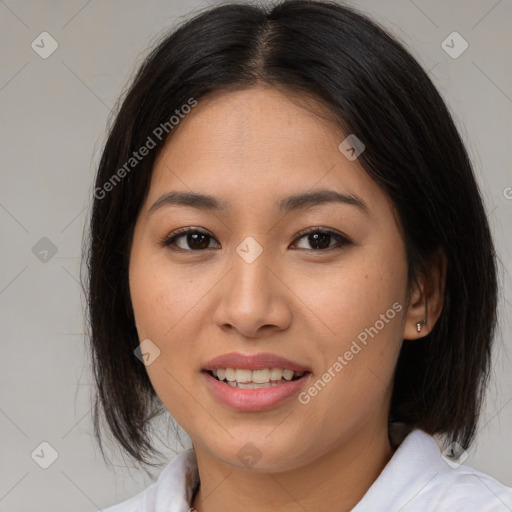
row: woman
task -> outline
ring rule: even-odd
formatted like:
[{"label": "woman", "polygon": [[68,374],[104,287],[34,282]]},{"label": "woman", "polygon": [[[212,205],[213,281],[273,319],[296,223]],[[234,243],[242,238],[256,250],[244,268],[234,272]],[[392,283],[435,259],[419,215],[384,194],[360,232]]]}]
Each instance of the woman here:
[{"label": "woman", "polygon": [[[512,490],[487,475],[460,464],[474,436],[488,371],[496,314],[497,287],[494,249],[482,201],[465,148],[442,99],[421,67],[400,44],[366,17],[336,3],[292,0],[267,8],[234,3],[206,10],[167,36],[144,62],[117,113],[98,168],[91,222],[89,296],[92,353],[98,389],[94,420],[99,437],[101,414],[118,443],[138,462],[147,464],[154,451],[150,437],[150,419],[166,410],[188,434],[194,446],[170,462],[153,485],[107,512],[140,511],[336,510],[341,511],[503,511],[512,509]],[[444,438],[442,456],[432,435]]]}]

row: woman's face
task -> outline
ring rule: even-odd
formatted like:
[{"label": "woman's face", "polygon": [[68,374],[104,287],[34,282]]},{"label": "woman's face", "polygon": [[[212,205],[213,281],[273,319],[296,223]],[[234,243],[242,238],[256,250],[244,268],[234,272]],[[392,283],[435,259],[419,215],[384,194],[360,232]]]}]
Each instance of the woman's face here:
[{"label": "woman's face", "polygon": [[[269,87],[254,87],[239,91],[218,93],[201,101],[177,126],[155,162],[149,193],[136,223],[130,261],[130,290],[139,337],[150,358],[146,367],[154,389],[172,416],[189,433],[197,451],[234,466],[276,471],[300,467],[325,454],[364,443],[386,430],[394,369],[406,327],[407,267],[403,240],[386,196],[352,156],[352,152],[338,149],[345,136],[334,125],[296,104],[298,99]],[[172,200],[171,193],[208,195],[213,199],[182,204]],[[340,194],[341,201],[320,195],[297,201],[288,198],[321,191]],[[182,228],[195,229],[167,245],[163,242]],[[220,377],[236,379],[231,385],[206,372],[220,367]],[[289,382],[283,369],[299,371]],[[257,381],[252,390],[245,380]]]}]

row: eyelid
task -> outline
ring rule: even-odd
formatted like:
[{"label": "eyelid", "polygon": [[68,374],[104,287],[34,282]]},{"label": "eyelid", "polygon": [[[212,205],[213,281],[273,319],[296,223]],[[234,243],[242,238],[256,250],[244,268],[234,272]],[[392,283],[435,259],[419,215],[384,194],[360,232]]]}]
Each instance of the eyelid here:
[{"label": "eyelid", "polygon": [[[352,241],[345,235],[337,231],[330,228],[319,226],[312,226],[303,230],[296,234],[291,245],[296,244],[300,239],[309,234],[314,233],[321,232],[332,236],[338,240],[338,243],[325,249],[296,249],[304,251],[319,253],[327,252],[338,247],[340,243],[344,246],[352,244]],[[176,229],[171,235],[164,236],[158,243],[162,246],[178,252],[199,253],[204,252],[212,248],[196,250],[182,249],[178,247],[170,247],[174,242],[181,237],[189,233],[200,233],[208,236],[212,239],[219,243],[212,234],[205,229],[193,226]]]},{"label": "eyelid", "polygon": [[197,253],[204,252],[209,249],[197,250],[195,251],[186,249],[182,249],[178,247],[170,247],[174,242],[181,237],[189,233],[195,233],[197,232],[202,234],[207,235],[212,239],[216,241],[215,237],[208,231],[198,227],[192,226],[187,227],[179,228],[173,232],[169,235],[165,235],[162,239],[159,240],[159,245],[170,249],[174,251],[181,252],[188,252],[190,253],[195,252]]},{"label": "eyelid", "polygon": [[338,240],[338,243],[325,249],[313,250],[315,249],[297,249],[300,250],[316,253],[324,253],[337,248],[341,242],[342,247],[353,243],[347,236],[340,232],[331,228],[320,226],[312,226],[299,232],[295,237],[292,245],[298,242],[302,238],[307,235],[313,233],[321,232],[332,236]]}]

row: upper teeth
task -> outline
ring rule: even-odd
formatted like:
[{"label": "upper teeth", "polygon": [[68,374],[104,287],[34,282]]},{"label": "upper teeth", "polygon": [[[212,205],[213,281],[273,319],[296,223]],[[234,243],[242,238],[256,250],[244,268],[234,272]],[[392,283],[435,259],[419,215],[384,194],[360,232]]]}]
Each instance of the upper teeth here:
[{"label": "upper teeth", "polygon": [[289,382],[295,376],[300,377],[306,372],[302,371],[295,371],[286,369],[274,368],[269,368],[254,370],[246,369],[220,368],[212,371],[213,373],[219,380],[226,380],[230,382],[236,381],[240,383],[247,383],[251,382],[256,383],[267,383],[271,381],[278,381],[283,378]]}]

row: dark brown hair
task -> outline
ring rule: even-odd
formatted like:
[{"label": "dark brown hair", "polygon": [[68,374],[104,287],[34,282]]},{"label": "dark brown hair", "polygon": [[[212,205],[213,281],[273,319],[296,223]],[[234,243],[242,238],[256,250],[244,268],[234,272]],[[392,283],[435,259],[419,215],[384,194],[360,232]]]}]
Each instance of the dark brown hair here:
[{"label": "dark brown hair", "polygon": [[440,248],[447,256],[447,275],[442,314],[431,332],[423,339],[403,344],[396,371],[390,418],[432,433],[442,433],[467,448],[473,438],[489,369],[490,353],[496,320],[497,290],[495,255],[485,211],[469,158],[448,109],[426,73],[400,43],[365,16],[335,2],[292,0],[265,7],[234,3],[206,9],[168,34],[144,61],[117,110],[98,168],[86,256],[91,355],[97,390],[94,407],[95,432],[101,445],[100,416],[104,416],[109,430],[130,456],[140,463],[151,464],[149,457],[155,453],[149,433],[150,420],[163,410],[143,365],[133,352],[139,344],[128,286],[129,253],[135,222],[149,187],[153,164],[165,138],[107,191],[105,186],[156,129],[192,98],[199,102],[210,92],[248,87],[263,83],[298,91],[320,100],[335,116],[344,132],[356,134],[366,147],[358,162],[389,197],[403,226],[410,282],[418,276],[429,256]]}]

